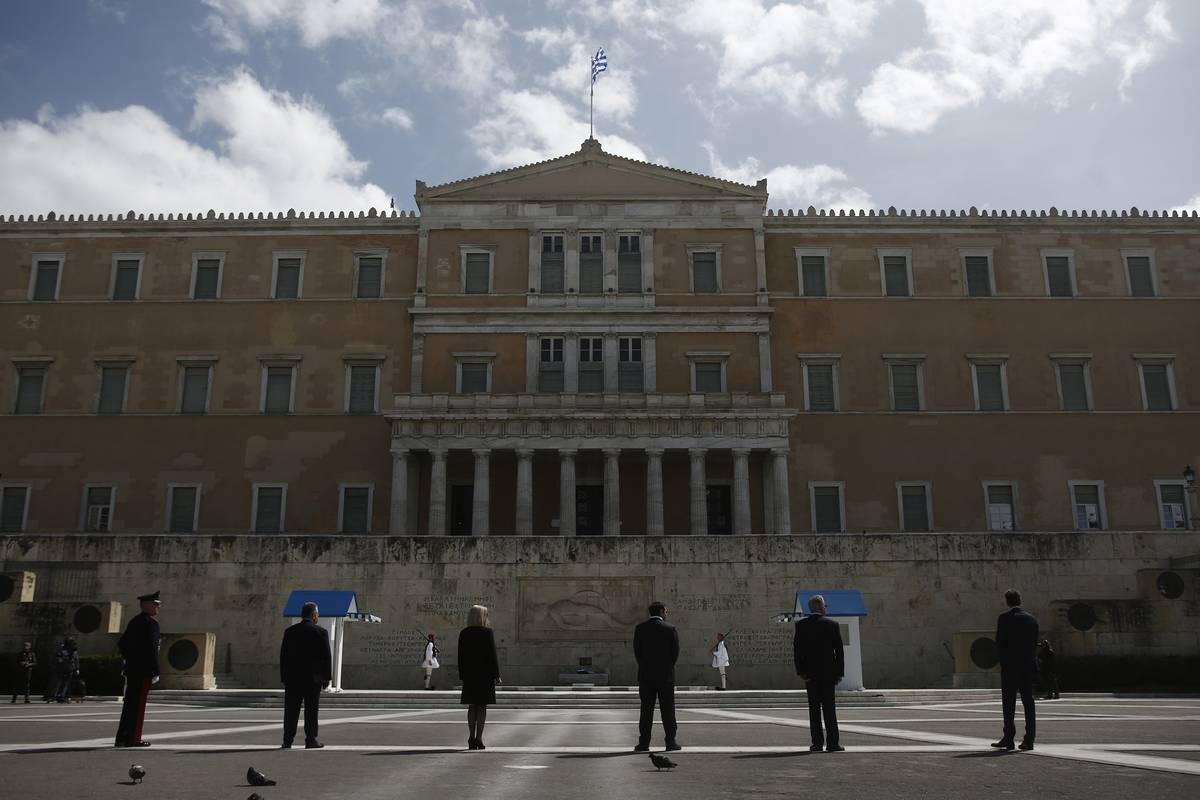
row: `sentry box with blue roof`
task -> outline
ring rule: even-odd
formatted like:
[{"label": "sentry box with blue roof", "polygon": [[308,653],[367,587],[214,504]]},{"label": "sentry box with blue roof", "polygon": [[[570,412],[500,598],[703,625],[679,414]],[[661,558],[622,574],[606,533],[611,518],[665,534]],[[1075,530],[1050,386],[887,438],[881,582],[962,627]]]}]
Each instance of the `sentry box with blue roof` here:
[{"label": "sentry box with blue roof", "polygon": [[868,615],[860,590],[831,589],[825,590],[807,589],[796,591],[794,611],[780,612],[772,617],[779,622],[793,622],[809,614],[809,598],[819,594],[825,598],[828,615],[840,624],[844,651],[845,676],[836,688],[843,691],[863,691],[862,655],[859,631],[859,619]]},{"label": "sentry box with blue roof", "polygon": [[299,621],[303,605],[308,602],[316,603],[319,614],[318,624],[329,630],[332,652],[332,680],[328,691],[341,691],[342,662],[344,642],[344,623],[349,622],[381,623],[381,618],[376,615],[359,611],[356,592],[348,590],[295,590],[290,593],[282,615]]}]

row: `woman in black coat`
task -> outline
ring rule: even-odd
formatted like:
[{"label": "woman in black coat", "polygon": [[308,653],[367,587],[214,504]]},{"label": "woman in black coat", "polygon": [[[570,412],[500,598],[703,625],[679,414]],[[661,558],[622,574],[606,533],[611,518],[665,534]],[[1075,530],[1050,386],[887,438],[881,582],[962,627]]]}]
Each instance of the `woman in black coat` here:
[{"label": "woman in black coat", "polygon": [[468,611],[467,626],[460,633],[458,643],[458,669],[462,681],[461,704],[468,705],[469,749],[474,750],[486,749],[482,739],[486,718],[487,706],[496,702],[495,687],[502,682],[499,667],[494,635],[488,621],[488,608],[476,604]]}]

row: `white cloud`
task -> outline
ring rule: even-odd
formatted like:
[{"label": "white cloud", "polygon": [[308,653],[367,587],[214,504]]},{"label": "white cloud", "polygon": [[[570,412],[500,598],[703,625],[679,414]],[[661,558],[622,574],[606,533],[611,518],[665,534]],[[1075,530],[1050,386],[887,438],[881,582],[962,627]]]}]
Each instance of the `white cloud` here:
[{"label": "white cloud", "polygon": [[1176,211],[1182,214],[1185,213],[1193,213],[1200,212],[1200,192],[1191,198],[1182,205],[1176,206],[1171,209],[1171,211]]},{"label": "white cloud", "polygon": [[[990,97],[1013,99],[1044,90],[1049,82],[1061,76],[1081,75],[1111,60],[1121,69],[1118,91],[1124,93],[1135,73],[1154,61],[1174,37],[1164,3],[1137,0],[987,0],[923,0],[930,45],[905,51],[894,61],[881,65],[856,100],[857,111],[873,128],[912,133],[931,130],[944,114]],[[1067,96],[1059,89],[1051,93],[1050,102],[1059,107],[1066,106]]]},{"label": "white cloud", "polygon": [[226,25],[235,29],[243,27],[259,32],[286,25],[298,29],[305,46],[320,46],[333,39],[364,35],[372,32],[388,13],[387,7],[378,0],[203,0]]},{"label": "white cloud", "polygon": [[384,122],[403,130],[410,130],[414,127],[414,122],[411,115],[404,109],[397,107],[384,108],[380,113],[380,117]]},{"label": "white cloud", "polygon": [[379,186],[361,181],[367,165],[356,159],[326,114],[310,100],[267,89],[245,70],[202,85],[194,97],[193,127],[215,126],[221,133],[216,150],[196,145],[150,109],[136,105],[110,111],[87,107],[60,117],[48,108],[35,120],[0,121],[0,173],[9,177],[0,184],[0,207],[7,212],[119,213],[128,210],[167,212],[309,209],[317,210],[387,208],[389,196]]},{"label": "white cloud", "polygon": [[824,164],[802,166],[786,164],[764,171],[758,158],[748,157],[739,165],[728,165],[721,160],[712,144],[706,142],[701,144],[708,153],[711,172],[718,177],[747,184],[754,184],[760,179],[767,178],[771,207],[806,208],[810,205],[824,209],[845,210],[866,208],[872,204],[871,195],[860,187],[852,185],[847,175],[840,169]]}]

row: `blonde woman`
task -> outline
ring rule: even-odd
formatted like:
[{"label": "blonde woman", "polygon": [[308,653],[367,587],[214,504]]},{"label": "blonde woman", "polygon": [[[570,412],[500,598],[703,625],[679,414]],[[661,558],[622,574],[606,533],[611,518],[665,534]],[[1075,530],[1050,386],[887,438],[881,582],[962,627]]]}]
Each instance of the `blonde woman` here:
[{"label": "blonde woman", "polygon": [[482,737],[486,720],[487,706],[496,702],[495,687],[502,683],[494,635],[489,623],[488,610],[485,606],[475,605],[468,611],[466,626],[459,634],[458,649],[458,667],[462,683],[461,704],[468,706],[469,750],[486,750]]}]

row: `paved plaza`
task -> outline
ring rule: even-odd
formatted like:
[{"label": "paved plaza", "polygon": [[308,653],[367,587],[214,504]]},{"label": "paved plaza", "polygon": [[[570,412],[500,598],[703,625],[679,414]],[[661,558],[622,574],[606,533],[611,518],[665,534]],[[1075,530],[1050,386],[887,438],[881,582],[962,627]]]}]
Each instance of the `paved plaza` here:
[{"label": "paved plaza", "polygon": [[[465,712],[455,705],[410,710],[329,708],[322,716],[323,751],[279,750],[281,709],[151,705],[146,724],[147,749],[118,751],[110,747],[120,707],[111,701],[68,706],[0,705],[0,771],[8,797],[130,798],[245,798],[254,790],[245,783],[246,768],[252,765],[280,782],[259,792],[265,798],[597,798],[822,797],[957,798],[967,796],[1200,797],[1200,698],[1150,699],[1078,695],[1039,705],[1039,736],[1034,753],[1000,753],[987,747],[1001,732],[1000,710],[996,702],[941,703],[841,710],[843,754],[810,754],[805,708],[688,707],[680,709],[680,738],[685,750],[672,756],[679,766],[673,773],[656,773],[646,756],[629,751],[636,739],[636,708],[492,708],[486,729],[486,752],[466,752]],[[149,771],[143,785],[128,786],[127,767],[136,760]],[[661,728],[656,724],[654,748],[661,749]]]}]

